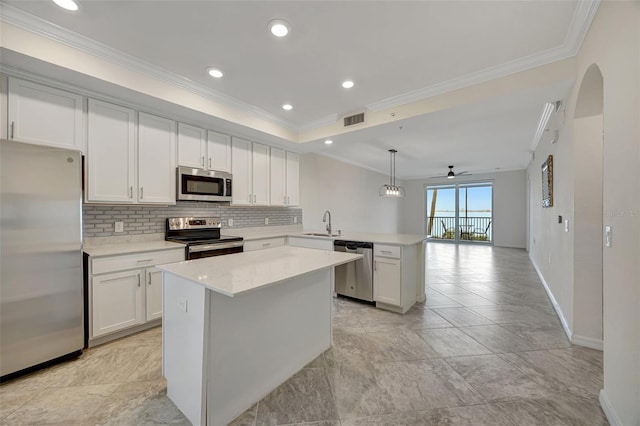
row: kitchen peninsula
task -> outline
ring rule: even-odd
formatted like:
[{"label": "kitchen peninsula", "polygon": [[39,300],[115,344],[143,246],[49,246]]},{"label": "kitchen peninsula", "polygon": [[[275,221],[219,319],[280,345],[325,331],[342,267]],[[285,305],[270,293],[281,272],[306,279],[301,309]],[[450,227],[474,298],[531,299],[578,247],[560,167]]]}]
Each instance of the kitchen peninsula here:
[{"label": "kitchen peninsula", "polygon": [[331,346],[331,268],[359,259],[361,255],[285,246],[271,249],[182,262],[159,266],[164,273],[163,321],[163,367],[168,396],[194,425],[225,425],[313,360]]}]

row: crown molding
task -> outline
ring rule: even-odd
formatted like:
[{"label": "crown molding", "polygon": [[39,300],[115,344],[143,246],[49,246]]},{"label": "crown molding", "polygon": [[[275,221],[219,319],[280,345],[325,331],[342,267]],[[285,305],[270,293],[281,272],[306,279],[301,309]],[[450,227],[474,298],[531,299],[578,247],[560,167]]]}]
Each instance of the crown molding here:
[{"label": "crown molding", "polygon": [[235,108],[284,127],[290,130],[298,131],[298,127],[289,121],[254,106],[195,82],[189,79],[154,65],[89,38],[69,30],[7,4],[1,4],[0,22],[4,22],[75,49],[82,51],[104,60],[118,65],[135,72],[141,73],[171,85],[230,107]]},{"label": "crown molding", "polygon": [[568,58],[576,55],[583,41],[600,4],[600,0],[580,0],[574,12],[571,23],[562,45],[557,47],[520,58],[506,63],[491,67],[457,78],[368,104],[366,108],[377,112],[467,87],[513,74]]},{"label": "crown molding", "polygon": [[298,127],[298,131],[302,133],[303,132],[309,131],[314,129],[323,127],[335,124],[339,118],[338,114],[332,114],[322,118],[306,123]]}]

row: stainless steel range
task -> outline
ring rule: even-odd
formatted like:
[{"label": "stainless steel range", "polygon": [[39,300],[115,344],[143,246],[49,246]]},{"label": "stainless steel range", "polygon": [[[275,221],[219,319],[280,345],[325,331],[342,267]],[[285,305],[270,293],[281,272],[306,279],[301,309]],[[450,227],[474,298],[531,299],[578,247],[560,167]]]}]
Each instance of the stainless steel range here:
[{"label": "stainless steel range", "polygon": [[235,253],[243,252],[243,237],[238,237],[221,235],[221,222],[220,218],[212,217],[185,217],[183,218],[167,218],[166,223],[165,240],[173,242],[182,243],[186,245],[186,259],[189,260]]}]

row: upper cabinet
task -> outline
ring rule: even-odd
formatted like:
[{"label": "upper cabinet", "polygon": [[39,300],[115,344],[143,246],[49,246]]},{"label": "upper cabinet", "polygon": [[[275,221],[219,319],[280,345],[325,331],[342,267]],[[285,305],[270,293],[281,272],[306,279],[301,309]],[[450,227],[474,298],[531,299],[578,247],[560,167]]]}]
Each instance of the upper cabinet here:
[{"label": "upper cabinet", "polygon": [[270,204],[273,206],[286,206],[286,154],[284,150],[278,148],[270,147],[270,181],[271,185],[270,198]]},{"label": "upper cabinet", "polygon": [[207,146],[206,135],[206,130],[197,127],[182,123],[178,123],[178,165],[188,167],[201,168],[205,168],[206,162],[206,150]]},{"label": "upper cabinet", "polygon": [[88,105],[87,174],[87,202],[105,202],[132,203],[136,202],[137,186],[135,171],[136,157],[134,110],[101,101],[89,99]]},{"label": "upper cabinet", "polygon": [[178,124],[178,165],[182,166],[229,172],[231,171],[231,137],[229,136],[182,123]]},{"label": "upper cabinet", "polygon": [[233,178],[232,205],[269,205],[269,147],[261,144],[255,143],[239,138],[232,138],[232,172]]},{"label": "upper cabinet", "polygon": [[222,134],[211,131],[207,131],[207,168],[210,170],[231,172],[231,137],[227,135]]},{"label": "upper cabinet", "polygon": [[270,147],[270,205],[275,206],[295,206],[299,205],[299,155],[292,152],[286,152],[282,149]]},{"label": "upper cabinet", "polygon": [[10,77],[8,88],[8,138],[16,141],[84,151],[83,136],[83,119],[82,96],[73,93]]},{"label": "upper cabinet", "polygon": [[291,152],[286,152],[286,206],[299,206],[299,154]]},{"label": "upper cabinet", "polygon": [[139,116],[138,137],[138,203],[155,203],[170,204],[175,203],[176,177],[176,122],[171,120],[140,112]]},{"label": "upper cabinet", "polygon": [[139,113],[138,136],[136,140],[135,112],[131,109],[89,98],[88,106],[87,159],[87,202],[171,204],[175,204],[176,132],[176,125],[174,121],[144,113]]}]

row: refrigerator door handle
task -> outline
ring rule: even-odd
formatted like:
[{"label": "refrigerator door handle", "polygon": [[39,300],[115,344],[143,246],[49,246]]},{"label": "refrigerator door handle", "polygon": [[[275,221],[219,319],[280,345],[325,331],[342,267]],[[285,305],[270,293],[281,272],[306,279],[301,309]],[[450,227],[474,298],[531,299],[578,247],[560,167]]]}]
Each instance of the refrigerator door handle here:
[{"label": "refrigerator door handle", "polygon": [[129,198],[132,199],[133,197],[133,188],[134,187],[130,186],[129,193]]},{"label": "refrigerator door handle", "polygon": [[141,187],[140,190],[140,199],[143,199],[143,187]]},{"label": "refrigerator door handle", "polygon": [[138,285],[138,287],[141,287],[141,277],[139,272],[137,275]]}]

